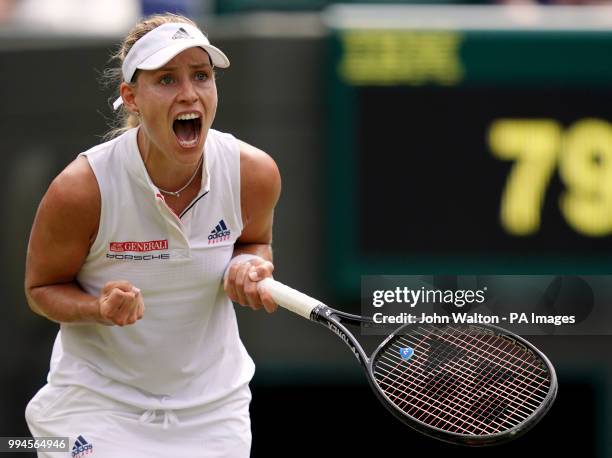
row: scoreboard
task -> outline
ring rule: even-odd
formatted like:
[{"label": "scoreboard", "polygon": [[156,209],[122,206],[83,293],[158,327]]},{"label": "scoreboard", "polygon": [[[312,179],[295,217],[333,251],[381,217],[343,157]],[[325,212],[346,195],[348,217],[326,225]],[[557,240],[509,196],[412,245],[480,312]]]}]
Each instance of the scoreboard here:
[{"label": "scoreboard", "polygon": [[531,7],[531,18],[497,6],[461,9],[457,7],[340,7],[329,13],[331,32],[328,45],[327,183],[328,213],[325,235],[328,245],[330,274],[339,294],[357,292],[361,274],[560,273],[612,273],[612,24],[604,24],[597,8],[584,9]]}]

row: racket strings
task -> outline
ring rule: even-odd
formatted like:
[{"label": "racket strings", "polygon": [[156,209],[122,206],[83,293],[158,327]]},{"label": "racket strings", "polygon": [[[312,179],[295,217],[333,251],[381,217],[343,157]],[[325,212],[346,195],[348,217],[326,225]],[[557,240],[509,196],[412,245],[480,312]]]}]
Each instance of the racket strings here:
[{"label": "racket strings", "polygon": [[[473,396],[471,400],[473,405],[472,408],[475,418],[480,419],[490,418],[492,416],[487,413],[490,408],[492,413],[503,411],[502,407],[497,408],[494,406],[500,402],[496,401],[496,397],[491,395],[490,390],[481,394],[478,390],[479,386],[470,387],[473,393],[478,393],[475,397]],[[493,381],[501,375],[501,378],[505,378],[506,372],[500,372],[494,373],[491,369],[496,367],[485,363],[482,363],[477,366],[477,372],[484,376],[481,377],[483,382],[489,382]],[[485,373],[483,368],[487,368]]]},{"label": "racket strings", "polygon": [[[422,416],[428,416],[435,426],[441,421],[445,423],[446,429],[455,429],[462,433],[469,434],[481,428],[486,428],[487,424],[483,423],[483,415],[479,415],[470,417],[471,421],[456,415],[454,411],[448,409],[448,403],[440,402],[445,400],[439,396],[432,397],[428,392],[422,393],[401,389],[400,393],[394,392],[391,397],[401,401],[403,403],[412,401],[401,396],[411,396],[414,405],[412,411],[408,412],[417,419],[428,420]],[[453,399],[450,399],[450,407],[464,414],[468,411],[465,406],[469,401],[465,395],[465,389],[461,390],[462,387],[458,387],[462,392],[458,393]],[[497,426],[498,430],[502,425],[494,421],[492,426]],[[415,413],[414,408],[421,409]],[[442,388],[436,387],[443,391],[447,391]],[[398,388],[396,384],[393,388]]]},{"label": "racket strings", "polygon": [[[459,383],[464,386],[468,386],[463,381],[459,380]],[[450,384],[457,383],[455,382],[451,380]],[[502,373],[501,377],[505,377],[505,374]],[[470,389],[473,389],[475,387],[470,387]],[[432,385],[432,383],[429,383],[429,385]],[[456,387],[459,388],[460,388],[460,386]],[[433,377],[434,379],[435,381],[435,377]]]},{"label": "racket strings", "polygon": [[[450,381],[453,376],[450,372],[445,373],[439,372],[431,374],[429,379],[424,378],[420,380],[417,387],[413,380],[397,377],[391,372],[398,368],[398,365],[392,365],[396,361],[390,360],[391,364],[382,361],[382,364],[390,367],[391,371],[383,371],[385,377],[379,382],[387,388],[386,392],[402,404],[408,402],[410,397],[414,404],[414,409],[419,409],[424,412],[429,411],[431,415],[443,421],[448,421],[443,418],[447,413],[447,410],[440,404],[439,400],[429,395],[434,389],[439,389],[446,381]],[[448,412],[448,416],[453,417],[452,412]],[[420,391],[414,391],[416,387]],[[441,417],[435,414],[443,415]],[[420,396],[416,395],[420,392]]]},{"label": "racket strings", "polygon": [[[521,353],[519,352],[511,353],[503,351],[500,355],[492,355],[499,361],[505,364],[520,368],[524,366],[532,367],[534,369],[543,369],[538,359],[532,354],[525,351]],[[453,329],[453,332],[457,332],[461,336],[468,336],[476,338],[476,340],[492,350],[497,350],[500,343],[510,343],[511,347],[505,346],[513,351],[522,348],[512,342],[499,336],[494,336],[487,334],[470,334],[458,329]],[[485,351],[485,348],[481,348],[479,345],[471,343],[476,349]],[[481,338],[494,338],[498,338],[490,343]],[[506,356],[516,360],[518,364],[510,360],[504,360]],[[541,376],[542,379],[547,379],[547,376]],[[477,339],[479,335],[481,339]]]},{"label": "racket strings", "polygon": [[[531,412],[523,410],[519,411],[523,403],[518,403],[506,392],[516,378],[511,372],[486,360],[479,361],[471,361],[475,364],[474,375],[470,374],[472,381],[477,380],[476,384],[471,388],[474,394],[470,403],[471,414],[482,423],[492,423],[499,425],[496,420],[505,414],[508,414],[510,409],[514,406],[514,413],[521,420],[526,419]],[[509,391],[520,396],[525,394],[519,392],[514,388]],[[506,391],[500,390],[505,384]],[[523,388],[524,384],[521,385],[515,385]],[[532,408],[538,408],[535,404]]]},{"label": "racket strings", "polygon": [[[516,355],[521,354],[528,356],[519,367],[523,370],[516,379],[521,383],[515,384],[510,383],[506,384],[506,391],[524,400],[523,404],[530,407],[534,411],[538,409],[541,404],[545,399],[550,387],[550,375],[533,353],[527,351],[512,343],[506,342],[504,349],[511,345],[514,349],[509,353],[516,357],[519,362],[522,360]],[[507,418],[515,418],[519,413],[522,404],[515,403],[512,405],[508,406]],[[526,378],[522,381],[518,380],[522,375]],[[485,338],[490,341],[493,337],[489,336]],[[528,380],[525,375],[529,375]]]},{"label": "racket strings", "polygon": [[480,426],[477,419],[473,422],[462,422],[461,416],[455,415],[457,410],[461,410],[461,406],[455,400],[450,402],[451,410],[437,397],[430,396],[430,390],[425,389],[420,392],[415,390],[421,389],[418,384],[416,385],[409,383],[396,383],[392,385],[383,382],[382,385],[389,397],[407,413],[418,419],[425,415],[431,423],[436,423],[441,422],[450,427],[456,427],[460,432],[469,433],[471,428],[477,428]]},{"label": "racket strings", "polygon": [[[487,333],[468,332],[458,327],[447,327],[443,330],[432,326],[406,336],[395,336],[378,355],[374,364],[375,379],[388,398],[407,415],[430,425],[452,432],[475,435],[492,434],[512,428],[526,419],[541,405],[550,387],[550,379],[545,367],[535,355],[509,339]],[[414,348],[414,356],[407,361],[400,357],[399,349],[407,346]]]},{"label": "racket strings", "polygon": [[[485,365],[483,365],[483,367],[488,367]],[[478,417],[479,416],[475,417],[478,418]],[[493,410],[495,410],[494,408]],[[481,410],[482,410],[482,409],[481,408]]]},{"label": "racket strings", "polygon": [[[466,406],[470,401],[466,384],[459,378],[448,371],[439,375],[436,382],[429,382],[424,388],[424,382],[420,381],[413,385],[413,380],[404,380],[390,385],[386,380],[381,381],[391,398],[396,400],[405,411],[408,404],[412,401],[412,408],[407,412],[419,420],[424,415],[430,415],[435,425],[440,421],[445,422],[447,427],[456,428],[461,432],[468,434],[472,431],[487,426],[477,416],[471,421],[463,421],[460,416],[455,415],[456,410],[463,414],[467,412]],[[446,393],[446,399],[438,395],[440,391]],[[455,387],[454,392],[448,392],[448,387]],[[390,365],[391,370],[397,369],[397,365]],[[432,416],[432,411],[438,414]],[[426,373],[421,370],[421,375]],[[426,375],[421,378],[426,379]],[[407,386],[411,390],[406,390]]]},{"label": "racket strings", "polygon": [[[505,355],[515,359],[515,361],[499,359],[497,355],[493,355],[502,363],[500,367],[505,368],[508,374],[512,374],[511,382],[516,380],[516,384],[511,383],[507,384],[511,391],[515,391],[518,389],[528,388],[533,390],[532,397],[541,402],[545,399],[548,389],[541,386],[550,382],[550,375],[545,367],[535,355],[512,342],[500,337],[497,338],[497,342],[504,346],[491,345],[490,341],[495,338],[493,336],[481,335],[479,341],[485,343],[489,348],[497,349]],[[485,356],[494,354],[485,350]],[[537,393],[541,391],[541,396]],[[478,340],[477,336],[473,337]]]},{"label": "racket strings", "polygon": [[[542,382],[548,380],[548,376],[542,376],[541,373],[546,374],[546,370],[538,365],[534,365],[533,362],[537,361],[532,354],[522,351],[520,347],[505,339],[497,337],[497,345],[491,345],[490,342],[481,339],[490,339],[491,335],[481,335],[479,340],[477,336],[470,336],[475,339],[479,343],[485,343],[484,348],[478,345],[463,339],[458,339],[461,343],[465,343],[472,350],[470,355],[473,361],[477,361],[479,356],[484,358],[480,364],[501,363],[499,366],[495,365],[491,366],[497,368],[506,370],[505,374],[512,376],[511,381],[517,380],[515,385],[511,383],[507,385],[510,389],[522,387],[527,385],[531,388],[538,388],[533,383],[532,378],[538,379]],[[507,359],[499,357],[500,354],[518,360],[518,364]],[[467,336],[470,334],[451,334],[458,337]],[[545,398],[546,393],[544,392],[540,400]],[[486,346],[493,350],[486,351]],[[528,356],[522,359],[517,356]],[[494,355],[493,351],[500,351]],[[503,350],[510,349],[510,352]],[[535,397],[539,396],[534,392]]]},{"label": "racket strings", "polygon": [[[439,414],[449,418],[442,418],[438,415],[436,416],[438,420],[444,421],[450,425],[455,425],[465,433],[470,433],[469,429],[456,424],[461,418],[455,415],[453,410],[448,409],[449,403],[454,410],[465,411],[465,406],[469,400],[466,396],[466,390],[461,388],[468,386],[451,371],[433,375],[431,380],[422,382],[428,378],[424,376],[418,381],[408,379],[403,381],[401,377],[391,386],[386,379],[381,382],[388,387],[392,387],[396,391],[386,390],[401,403],[408,402],[412,399],[401,398],[402,395],[411,397],[414,402],[410,413],[417,418],[421,414],[430,414],[430,408],[436,410]],[[467,427],[478,428],[480,422],[478,418],[471,422],[467,422]],[[445,405],[442,397],[435,395],[439,391],[445,392],[448,403]],[[449,394],[448,388],[455,387],[455,392]],[[397,369],[398,365],[388,365],[393,370]],[[420,375],[426,374],[423,370]],[[387,372],[385,377],[392,373]],[[415,409],[421,412],[414,413]],[[410,390],[405,389],[410,386]]]},{"label": "racket strings", "polygon": [[[520,347],[505,339],[497,337],[496,345],[492,345],[489,341],[482,339],[490,339],[491,335],[480,335],[480,339],[475,335],[469,335],[454,329],[450,335],[438,334],[438,337],[445,339],[452,337],[456,338],[455,343],[465,344],[471,360],[479,367],[486,367],[495,368],[500,370],[499,374],[504,374],[505,378],[510,378],[517,381],[517,384],[509,384],[512,389],[526,384],[534,386],[530,377],[539,378],[542,382],[549,378],[540,374],[546,372],[541,366],[532,364],[533,361],[537,361],[534,356],[528,353],[522,352]],[[472,337],[472,341],[465,340],[465,337]],[[519,364],[509,359],[510,358],[518,360]],[[485,344],[484,346],[478,345],[480,343]],[[423,338],[429,338],[425,334]],[[523,358],[518,358],[518,356],[523,356]],[[497,354],[493,353],[497,350]],[[510,352],[506,351],[508,348]]]}]

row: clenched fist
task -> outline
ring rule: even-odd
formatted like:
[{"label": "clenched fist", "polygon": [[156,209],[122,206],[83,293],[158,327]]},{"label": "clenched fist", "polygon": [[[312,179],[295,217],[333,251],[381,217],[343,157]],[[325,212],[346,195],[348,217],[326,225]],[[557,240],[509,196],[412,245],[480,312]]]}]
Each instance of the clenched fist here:
[{"label": "clenched fist", "polygon": [[110,281],[105,284],[98,300],[100,320],[103,324],[123,326],[133,324],[144,316],[144,305],[142,296],[139,289],[135,287],[128,281]]}]

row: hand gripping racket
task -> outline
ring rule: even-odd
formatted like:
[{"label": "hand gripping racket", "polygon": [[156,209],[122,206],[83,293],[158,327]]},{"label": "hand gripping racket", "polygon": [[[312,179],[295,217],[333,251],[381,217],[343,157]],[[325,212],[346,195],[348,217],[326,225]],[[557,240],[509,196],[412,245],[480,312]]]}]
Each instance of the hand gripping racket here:
[{"label": "hand gripping racket", "polygon": [[502,443],[516,438],[534,426],[551,407],[557,393],[557,381],[554,369],[547,357],[524,339],[498,327],[487,325],[431,325],[411,324],[400,327],[385,339],[369,357],[345,325],[357,325],[373,321],[369,318],[345,313],[327,306],[319,301],[270,278],[266,278],[258,284],[270,293],[277,304],[295,313],[325,326],[347,344],[364,369],[369,384],[380,401],[402,422],[426,435],[448,442],[474,446]]}]

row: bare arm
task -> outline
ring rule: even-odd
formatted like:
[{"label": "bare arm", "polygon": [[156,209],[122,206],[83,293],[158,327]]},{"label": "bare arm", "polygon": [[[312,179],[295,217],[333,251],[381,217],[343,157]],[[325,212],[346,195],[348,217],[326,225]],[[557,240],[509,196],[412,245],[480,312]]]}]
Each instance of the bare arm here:
[{"label": "bare arm", "polygon": [[274,210],[280,194],[281,184],[280,175],[276,165],[272,158],[262,151],[241,141],[241,202],[244,227],[241,235],[234,248],[234,257],[243,254],[250,254],[258,256],[263,259],[255,259],[242,263],[233,263],[225,282],[225,289],[231,299],[255,309],[265,307],[267,311],[272,312],[277,308],[269,294],[264,293],[260,294],[257,289],[257,281],[271,276],[274,268],[272,261],[272,234]]},{"label": "bare arm", "polygon": [[39,206],[31,232],[26,261],[25,292],[29,306],[36,313],[56,322],[71,323],[131,324],[143,313],[142,299],[137,289],[125,281],[108,282],[98,298],[83,291],[75,281],[77,275],[97,234],[100,214],[100,194],[94,174],[85,158],[79,157],[58,175],[49,187]]}]

